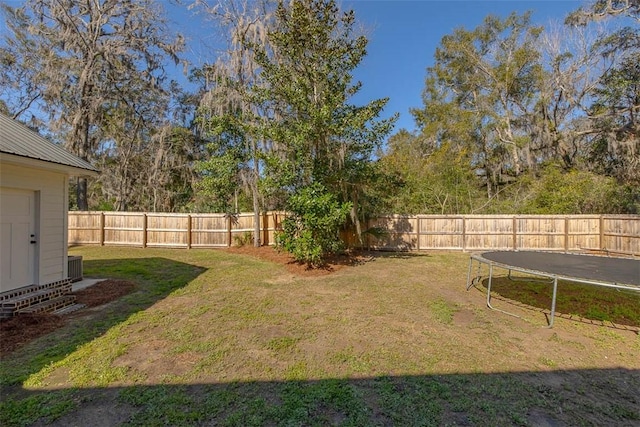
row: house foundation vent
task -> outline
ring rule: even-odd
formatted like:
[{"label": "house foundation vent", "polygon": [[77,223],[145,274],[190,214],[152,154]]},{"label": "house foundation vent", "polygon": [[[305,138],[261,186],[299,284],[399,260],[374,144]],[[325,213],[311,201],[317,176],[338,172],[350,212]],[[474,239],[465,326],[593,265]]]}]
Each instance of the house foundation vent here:
[{"label": "house foundation vent", "polygon": [[68,256],[68,275],[72,282],[76,282],[83,279],[83,271],[82,256]]}]

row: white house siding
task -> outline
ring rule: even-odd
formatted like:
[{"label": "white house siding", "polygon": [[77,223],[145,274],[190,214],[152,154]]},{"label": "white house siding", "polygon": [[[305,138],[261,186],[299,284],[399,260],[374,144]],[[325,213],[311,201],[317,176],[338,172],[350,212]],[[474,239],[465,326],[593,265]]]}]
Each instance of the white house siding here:
[{"label": "white house siding", "polygon": [[0,182],[2,187],[34,191],[36,192],[36,212],[40,212],[36,219],[38,244],[36,257],[38,261],[37,267],[39,284],[46,284],[67,278],[67,224],[68,176],[63,173],[59,173],[23,166],[17,166],[10,164],[2,164],[0,171]]}]

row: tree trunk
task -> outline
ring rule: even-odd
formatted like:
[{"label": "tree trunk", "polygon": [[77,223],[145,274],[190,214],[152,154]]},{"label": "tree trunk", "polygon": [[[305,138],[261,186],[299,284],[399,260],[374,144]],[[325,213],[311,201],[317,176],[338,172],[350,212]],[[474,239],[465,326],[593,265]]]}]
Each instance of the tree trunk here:
[{"label": "tree trunk", "polygon": [[[88,161],[88,152],[90,147],[88,118],[85,116],[80,119],[79,132],[78,132],[80,141],[78,147],[78,156],[83,160]],[[87,179],[84,177],[78,177],[77,182],[76,195],[76,199],[78,210],[83,211],[88,211],[87,186]]]},{"label": "tree trunk", "polygon": [[256,157],[257,151],[256,143],[254,140],[253,145],[253,170],[251,182],[252,199],[253,203],[254,223],[254,247],[260,247],[262,243],[261,240],[260,213],[259,199],[258,190],[258,186],[259,166],[257,156]]},{"label": "tree trunk", "polygon": [[261,238],[260,216],[260,212],[258,204],[258,197],[257,192],[254,191],[253,194],[254,219],[254,247],[259,247],[262,245]]},{"label": "tree trunk", "polygon": [[88,211],[87,188],[87,179],[83,177],[77,177],[76,195],[77,207],[79,211]]}]

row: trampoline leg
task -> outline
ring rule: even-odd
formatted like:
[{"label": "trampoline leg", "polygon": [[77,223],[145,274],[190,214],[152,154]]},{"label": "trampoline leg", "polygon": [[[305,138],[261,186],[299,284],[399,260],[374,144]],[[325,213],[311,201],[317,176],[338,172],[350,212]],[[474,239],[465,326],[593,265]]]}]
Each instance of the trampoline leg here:
[{"label": "trampoline leg", "polygon": [[494,308],[491,305],[491,288],[492,282],[493,264],[489,263],[489,274],[487,286],[487,306],[492,309]]},{"label": "trampoline leg", "polygon": [[468,271],[467,278],[466,290],[468,291],[472,287],[479,283],[481,279],[481,274],[482,264],[479,260],[478,262],[478,266],[476,275],[472,278],[473,263],[474,259],[470,258]]},{"label": "trampoline leg", "polygon": [[500,312],[517,318],[522,318],[522,317],[516,314],[503,310],[496,308],[494,308],[491,304],[491,290],[493,271],[493,265],[491,262],[489,265],[489,276],[487,286],[487,307],[491,309],[492,310]]},{"label": "trampoline leg", "polygon": [[466,290],[469,291],[469,289],[473,286],[473,282],[471,280],[471,274],[473,262],[473,258],[470,257],[468,272],[467,279]]},{"label": "trampoline leg", "polygon": [[552,302],[552,303],[548,328],[552,328],[553,326],[554,321],[556,304],[557,288],[558,281],[557,277],[554,277],[553,287]]}]

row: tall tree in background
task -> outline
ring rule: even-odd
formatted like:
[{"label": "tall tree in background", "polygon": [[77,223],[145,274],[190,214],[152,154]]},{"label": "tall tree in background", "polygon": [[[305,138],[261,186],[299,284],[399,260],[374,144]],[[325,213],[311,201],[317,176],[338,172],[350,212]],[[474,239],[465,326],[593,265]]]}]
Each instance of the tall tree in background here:
[{"label": "tall tree in background", "polygon": [[430,136],[422,134],[414,135],[403,129],[389,138],[385,155],[379,160],[384,170],[396,173],[401,183],[386,195],[393,200],[391,212],[405,214],[456,214],[473,212],[474,202],[482,196],[476,182],[473,170],[469,167],[472,159],[467,155],[469,151],[455,146],[449,142],[435,144]]},{"label": "tall tree in background", "polygon": [[539,163],[550,161],[560,164],[566,170],[581,166],[587,153],[590,136],[592,132],[588,118],[589,102],[600,77],[610,65],[609,61],[605,61],[593,48],[594,44],[604,36],[604,28],[586,28],[565,25],[548,28],[542,36],[540,48],[544,61],[545,79],[539,88],[538,103],[529,124],[535,155]]},{"label": "tall tree in background", "polygon": [[609,20],[615,18],[617,29],[594,44],[593,51],[610,61],[612,65],[601,77],[593,93],[594,101],[590,108],[589,115],[594,135],[591,159],[599,170],[618,179],[619,183],[640,186],[640,3],[636,0],[597,0],[587,8],[581,8],[568,17],[566,24],[585,27],[596,22]]},{"label": "tall tree in background", "polygon": [[494,196],[506,177],[516,177],[534,165],[531,153],[531,140],[524,123],[535,109],[538,89],[543,77],[537,42],[543,29],[531,25],[529,13],[521,16],[513,14],[505,19],[489,16],[485,19],[484,23],[472,31],[457,28],[452,35],[445,36],[435,55],[435,65],[429,68],[423,97],[425,109],[412,111],[422,131],[435,136],[434,144],[448,143],[466,150],[471,154],[476,168],[485,178],[488,198]]},{"label": "tall tree in background", "polygon": [[[152,0],[129,1],[125,0],[27,0],[24,5],[14,8],[7,5],[3,6],[10,32],[0,52],[2,64],[2,83],[11,82],[21,95],[16,98],[18,105],[9,106],[19,114],[35,103],[49,115],[50,129],[62,135],[68,148],[82,159],[92,161],[103,143],[109,143],[109,136],[104,132],[113,116],[109,111],[124,105],[136,104],[136,97],[143,93],[161,93],[165,76],[164,67],[167,58],[177,61],[183,45],[183,39],[168,30],[161,5]],[[79,177],[77,185],[77,205],[80,210],[88,210],[86,180]],[[129,125],[138,126],[140,115]]]},{"label": "tall tree in background", "polygon": [[636,51],[633,55],[629,55],[616,67],[605,74],[600,81],[599,85],[594,93],[596,99],[592,106],[590,111],[595,133],[594,143],[591,153],[592,159],[599,168],[608,175],[616,177],[621,183],[640,186],[640,51]]},{"label": "tall tree in background", "polygon": [[580,7],[568,16],[566,22],[571,25],[585,25],[591,22],[617,16],[627,16],[637,20],[640,20],[640,2],[637,0],[596,0],[586,7]]},{"label": "tall tree in background", "polygon": [[[455,213],[491,212],[582,213],[607,209],[611,212],[636,211],[640,196],[637,187],[640,164],[640,141],[638,137],[640,38],[638,30],[638,1],[602,0],[572,15],[564,27],[542,29],[531,25],[529,15],[512,15],[503,20],[491,17],[474,30],[459,29],[444,38],[435,55],[435,65],[428,70],[423,97],[425,106],[412,112],[421,131],[409,139],[399,133],[390,140],[389,149],[381,163],[404,178],[405,190],[417,197],[396,200],[410,212],[446,212]],[[482,180],[489,196],[479,199],[473,187]],[[421,158],[408,158],[404,153],[417,144]],[[613,29],[595,23],[612,17],[616,19]],[[575,196],[570,204],[558,197],[563,192]],[[606,176],[617,178],[621,191],[613,191],[612,180]],[[608,202],[602,204],[593,198],[606,195]],[[567,180],[555,182],[564,173]],[[538,180],[554,185],[537,185]]]},{"label": "tall tree in background", "polygon": [[260,246],[260,215],[263,196],[261,189],[261,171],[264,154],[269,148],[257,130],[268,113],[264,104],[255,100],[252,91],[262,84],[259,66],[256,60],[254,46],[268,49],[268,34],[272,19],[273,4],[267,0],[256,1],[238,0],[206,8],[206,12],[226,32],[227,50],[220,56],[215,64],[205,66],[199,71],[206,80],[207,90],[201,100],[198,112],[198,120],[202,130],[211,138],[208,147],[211,156],[197,164],[203,178],[198,187],[213,201],[213,206],[225,212],[231,212],[231,200],[234,200],[237,209],[238,188],[244,188],[250,196],[254,218],[253,246]]}]

